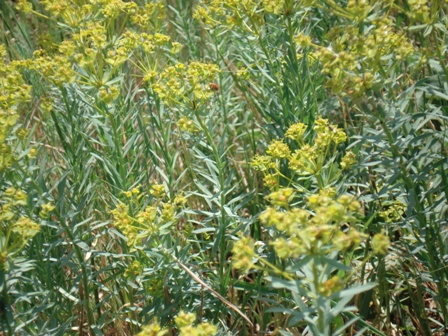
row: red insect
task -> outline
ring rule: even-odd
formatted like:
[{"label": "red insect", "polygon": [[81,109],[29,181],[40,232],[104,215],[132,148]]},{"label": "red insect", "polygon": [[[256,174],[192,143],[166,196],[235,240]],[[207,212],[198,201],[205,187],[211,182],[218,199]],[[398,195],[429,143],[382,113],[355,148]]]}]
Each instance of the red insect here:
[{"label": "red insect", "polygon": [[212,82],[212,83],[209,84],[210,89],[216,91],[220,90],[219,89],[219,88],[218,84]]}]

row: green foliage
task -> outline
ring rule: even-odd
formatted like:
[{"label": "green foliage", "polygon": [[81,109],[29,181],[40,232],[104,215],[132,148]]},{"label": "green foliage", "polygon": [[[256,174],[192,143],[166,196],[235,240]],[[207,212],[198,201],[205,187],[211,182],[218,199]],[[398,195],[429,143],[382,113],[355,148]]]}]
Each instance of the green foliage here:
[{"label": "green foliage", "polygon": [[134,0],[6,0],[0,2],[0,316],[2,334],[65,335],[217,335],[270,333],[283,335],[398,334],[445,335],[448,317],[447,142],[447,1],[289,0]]}]

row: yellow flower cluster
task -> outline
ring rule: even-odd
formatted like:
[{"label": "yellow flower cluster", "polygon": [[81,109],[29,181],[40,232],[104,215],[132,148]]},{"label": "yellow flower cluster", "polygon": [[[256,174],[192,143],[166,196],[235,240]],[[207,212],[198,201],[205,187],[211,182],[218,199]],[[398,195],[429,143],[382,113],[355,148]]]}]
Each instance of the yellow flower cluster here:
[{"label": "yellow flower cluster", "polygon": [[362,22],[367,16],[371,10],[372,8],[370,5],[369,0],[348,0],[346,8],[347,12],[351,14],[353,20],[357,21],[358,22]]},{"label": "yellow flower cluster", "polygon": [[[62,54],[48,53],[43,50],[39,50],[34,53],[33,61],[28,68],[34,70],[38,73],[47,81],[53,83],[58,87],[62,87],[64,84],[68,84],[74,82],[76,78],[76,72],[72,69],[73,63],[66,55]],[[67,47],[67,44],[62,45]]]},{"label": "yellow flower cluster", "polygon": [[342,159],[340,164],[342,169],[345,170],[347,170],[356,163],[356,153],[355,155],[352,151],[348,151]]},{"label": "yellow flower cluster", "polygon": [[256,170],[264,172],[265,171],[269,171],[270,169],[274,169],[276,168],[276,164],[271,156],[267,155],[255,155],[252,160],[251,163],[251,167]]},{"label": "yellow flower cluster", "polygon": [[298,123],[294,124],[286,131],[285,136],[295,141],[300,145],[304,144],[303,143],[303,138],[306,131],[306,125],[302,123]]},{"label": "yellow flower cluster", "polygon": [[141,264],[138,260],[134,260],[132,264],[129,265],[126,269],[124,273],[124,276],[127,278],[134,278],[142,273],[143,268]]},{"label": "yellow flower cluster", "polygon": [[51,203],[41,204],[41,210],[39,214],[40,217],[44,219],[48,219],[50,217],[50,213],[55,209],[55,205]]},{"label": "yellow flower cluster", "polygon": [[[273,140],[266,151],[267,155],[256,155],[250,165],[255,169],[265,174],[264,183],[272,191],[265,198],[272,204],[260,216],[260,221],[265,227],[274,227],[279,234],[271,243],[278,256],[283,259],[297,258],[303,255],[326,255],[336,252],[341,253],[357,248],[366,236],[358,231],[355,226],[357,219],[361,214],[361,207],[359,202],[354,196],[348,195],[336,196],[336,189],[329,187],[341,174],[344,169],[348,169],[356,161],[353,152],[347,152],[341,161],[340,168],[331,167],[332,164],[337,165],[335,158],[336,152],[336,145],[346,141],[347,137],[343,130],[329,123],[327,119],[317,118],[311,132],[307,132],[307,126],[301,123],[294,124],[285,132],[285,137],[295,141],[300,148],[293,152],[284,140]],[[234,267],[248,272],[253,266],[257,258],[252,240],[248,237],[244,237],[234,244],[233,253]],[[319,192],[306,196],[302,195],[304,190],[289,177],[285,176],[280,167],[281,162],[286,160],[293,174],[310,175],[311,180],[316,179]],[[322,286],[327,294],[340,287],[339,280],[335,278]],[[306,206],[296,207],[299,199],[307,198]],[[287,187],[280,187],[280,177],[289,182]],[[326,176],[327,180],[322,182],[321,176]]]},{"label": "yellow flower cluster", "polygon": [[[431,23],[432,20],[431,15],[431,11],[427,0],[409,0],[408,2],[409,10],[407,14],[415,21],[426,23]],[[437,13],[437,9],[433,11]]]},{"label": "yellow flower cluster", "polygon": [[[115,0],[92,0],[88,1],[66,0],[58,0],[54,1],[44,0],[39,3],[48,13],[47,20],[56,20],[65,30],[66,35],[64,41],[58,44],[46,33],[42,34],[39,38],[42,48],[34,53],[33,59],[28,61],[26,68],[36,71],[45,80],[60,88],[64,85],[76,82],[82,85],[86,89],[92,89],[91,97],[97,97],[99,101],[108,104],[114,101],[120,95],[121,90],[118,79],[122,72],[121,66],[129,60],[140,69],[145,80],[149,81],[158,76],[158,71],[166,62],[166,57],[155,53],[177,53],[181,47],[179,43],[171,41],[170,37],[159,32],[163,28],[164,4],[160,1],[142,6],[133,1]],[[33,6],[25,0],[21,0],[18,5],[19,9],[45,18],[46,16],[33,10]],[[125,20],[129,21],[127,30],[117,28],[124,27]],[[116,24],[116,20],[120,20],[120,25]],[[136,26],[134,30],[132,25]]]},{"label": "yellow flower cluster", "polygon": [[[193,325],[196,319],[196,315],[193,313],[186,313],[181,311],[175,319],[175,324],[179,331],[179,336],[214,336],[217,332],[217,328],[216,326],[206,322],[197,324],[196,326]],[[141,332],[136,336],[162,336],[168,334],[168,330],[161,327],[157,319],[148,325],[143,327]]]},{"label": "yellow flower cluster", "polygon": [[181,311],[175,319],[175,323],[179,331],[179,336],[214,336],[217,332],[217,327],[211,324],[206,322],[197,324],[196,326],[193,326],[197,316],[193,313],[186,313]]},{"label": "yellow flower cluster", "polygon": [[203,63],[194,61],[186,65],[182,63],[167,67],[160,75],[160,78],[157,83],[152,86],[154,90],[162,100],[168,104],[173,104],[183,103],[190,107],[192,103],[197,104],[207,100],[215,94],[208,84],[213,81],[220,71],[219,67],[214,64]]},{"label": "yellow flower cluster", "polygon": [[12,226],[12,232],[13,232],[20,236],[23,240],[23,241],[27,241],[31,238],[35,236],[40,230],[40,226],[28,217],[20,217]]},{"label": "yellow flower cluster", "polygon": [[[294,208],[290,210],[286,210],[294,197],[286,197],[282,194],[292,194],[290,188],[285,188],[270,194],[267,198],[273,204],[259,217],[263,225],[275,227],[282,235],[271,243],[280,258],[296,258],[302,255],[310,255],[327,254],[335,251],[342,252],[356,248],[364,237],[353,225],[356,221],[356,216],[360,214],[360,204],[353,196],[343,195],[338,198],[330,197],[335,191],[322,191],[318,194],[311,195],[308,199],[308,209],[302,208]],[[352,224],[349,230],[341,230],[342,224],[346,226]],[[279,195],[282,195],[283,202],[278,202]]]},{"label": "yellow flower cluster", "polygon": [[130,200],[129,205],[121,202],[110,212],[113,217],[113,224],[123,233],[127,240],[127,244],[133,248],[138,248],[150,238],[158,238],[160,234],[175,222],[178,210],[186,204],[186,198],[181,194],[177,195],[174,199],[165,202],[166,194],[163,185],[154,184],[150,190],[150,193],[155,200],[154,204],[146,206],[143,210],[138,211],[133,217],[130,210],[137,205],[140,199],[145,196],[136,188],[130,191],[124,193]]},{"label": "yellow flower cluster", "polygon": [[163,184],[153,184],[151,188],[150,193],[153,197],[160,199],[166,196],[166,193],[165,188]]},{"label": "yellow flower cluster", "polygon": [[326,297],[330,296],[334,293],[336,293],[343,289],[344,285],[343,281],[342,280],[337,274],[329,279],[320,284],[318,288],[318,292],[322,295]]},{"label": "yellow flower cluster", "polygon": [[146,3],[144,7],[139,7],[138,9],[131,17],[132,22],[141,28],[145,30],[152,28],[158,28],[158,22],[163,20],[165,16],[165,5],[161,2]]},{"label": "yellow flower cluster", "polygon": [[[17,254],[27,243],[34,236],[40,231],[40,225],[27,216],[22,215],[22,208],[27,205],[27,194],[21,190],[9,186],[0,196],[0,253],[1,257],[0,264],[0,269],[5,269],[7,259]],[[46,205],[46,211],[50,212],[55,208],[50,205]]]},{"label": "yellow flower cluster", "polygon": [[0,172],[9,167],[14,162],[15,158],[11,145],[7,140],[9,136],[13,133],[13,129],[18,120],[17,108],[19,104],[28,102],[31,98],[31,87],[26,84],[21,74],[21,71],[27,62],[17,61],[8,62],[6,50],[5,46],[0,44]]},{"label": "yellow flower cluster", "polygon": [[[270,244],[280,259],[298,258],[302,256],[325,256],[336,253],[345,253],[355,249],[368,237],[357,229],[358,220],[362,217],[361,203],[353,196],[348,195],[337,196],[336,190],[326,184],[319,184],[318,192],[303,196],[303,190],[298,185],[291,183],[294,187],[280,187],[279,178],[282,174],[278,164],[280,160],[288,160],[290,168],[295,171],[306,172],[313,176],[318,177],[319,171],[327,169],[327,162],[335,162],[334,157],[328,155],[332,146],[346,140],[346,135],[341,129],[329,124],[327,120],[319,118],[313,127],[315,134],[312,143],[306,143],[306,126],[299,123],[290,127],[285,136],[302,144],[300,149],[291,154],[289,148],[283,141],[274,140],[268,148],[267,155],[255,156],[251,164],[253,168],[265,173],[265,183],[271,190],[270,194],[265,197],[271,204],[259,217],[260,221],[264,226],[276,228],[277,236]],[[242,237],[239,241],[235,242],[232,251],[233,255],[232,259],[234,267],[247,273],[254,265],[256,261],[267,262],[259,258],[255,252],[253,240],[249,237]],[[320,294],[327,296],[342,289],[344,284],[337,275],[322,282],[318,289]],[[373,254],[385,254],[390,243],[389,239],[382,233],[374,236],[371,243]],[[341,161],[341,169],[336,173],[336,177],[355,163],[355,154],[348,151]],[[299,197],[306,200],[306,204],[300,207],[297,206]],[[328,175],[334,170],[330,168],[323,175]]]},{"label": "yellow flower cluster", "polygon": [[399,201],[392,201],[394,202],[390,202],[383,204],[382,209],[379,214],[387,223],[392,223],[397,222],[402,220],[406,210],[407,205]]},{"label": "yellow flower cluster", "polygon": [[[401,27],[403,18],[407,17],[416,30],[432,24],[444,13],[445,1],[433,3],[426,0],[411,0],[399,4],[388,1],[355,0],[343,1],[323,1],[308,0],[296,1],[274,0],[228,0],[200,0],[193,16],[211,28],[218,26],[233,30],[237,28],[258,36],[266,24],[266,13],[277,15],[290,15],[302,11],[302,16],[319,11],[330,17],[338,17],[337,20],[327,20],[336,23],[325,36],[326,43],[314,44],[312,37],[304,34],[297,34],[295,41],[300,48],[311,48],[314,52],[306,54],[312,61],[319,60],[323,72],[327,77],[326,85],[333,93],[344,96],[359,97],[367,90],[383,85],[385,69],[391,68],[391,60],[407,60],[411,56],[420,56],[420,63],[426,63],[425,54],[435,52],[424,50],[418,55],[418,46],[412,44],[408,31]],[[304,54],[301,50],[297,55],[300,59]]]},{"label": "yellow flower cluster", "polygon": [[[48,16],[61,22],[67,27],[76,30],[86,23],[103,22],[107,23],[106,26],[111,26],[115,20],[121,16],[130,17],[131,22],[140,28],[146,30],[158,31],[165,16],[165,7],[162,1],[157,1],[141,6],[136,1],[114,0],[91,0],[87,1],[69,0],[42,0],[40,3],[48,13]],[[33,5],[27,0],[19,0],[17,8],[26,13],[33,12]],[[46,17],[42,14],[38,13],[39,16]]]},{"label": "yellow flower cluster", "polygon": [[[308,142],[305,140],[307,127],[302,123],[293,124],[285,133],[285,137],[295,141],[300,148],[291,153],[290,147],[282,140],[273,140],[269,145],[265,155],[258,155],[253,158],[250,165],[255,169],[264,173],[265,175],[264,181],[266,186],[271,189],[275,189],[278,185],[279,171],[279,160],[284,159],[288,161],[289,168],[295,173],[303,175],[327,175],[326,185],[327,185],[340,174],[340,170],[336,171],[329,168],[328,174],[322,174],[323,170],[327,168],[327,162],[329,158],[336,154],[335,146],[346,141],[347,137],[344,131],[334,125],[329,124],[328,120],[318,117],[313,128],[314,132],[313,138]],[[347,169],[355,163],[355,154],[348,151],[341,161],[340,165],[342,169]],[[325,186],[319,182],[321,187]]]},{"label": "yellow flower cluster", "polygon": [[154,319],[151,323],[143,327],[140,333],[137,334],[137,336],[162,336],[167,335],[169,331],[166,329],[162,329],[157,319]]},{"label": "yellow flower cluster", "polygon": [[[329,46],[316,45],[311,42],[310,36],[299,34],[295,37],[296,43],[303,48],[311,46],[314,51],[311,57],[319,60],[323,73],[328,76],[326,85],[336,94],[358,96],[367,90],[372,88],[380,79],[378,75],[386,65],[391,56],[398,60],[406,58],[416,51],[404,32],[399,32],[393,19],[386,13],[382,15],[367,15],[374,9],[368,0],[362,1],[349,1],[346,10],[347,15],[351,16],[349,20],[331,29],[327,34],[326,38],[329,42]],[[368,29],[360,28],[369,23],[372,27]]]},{"label": "yellow flower cluster", "polygon": [[201,21],[206,25],[212,28],[220,24],[225,25],[231,28],[239,27],[250,32],[258,30],[264,21],[264,14],[267,13],[277,15],[282,15],[288,13],[285,0],[235,0],[229,0],[225,1],[219,0],[200,0],[196,8],[194,14],[194,18]]},{"label": "yellow flower cluster", "polygon": [[103,14],[107,18],[111,18],[115,19],[122,13],[124,13],[132,15],[136,13],[137,4],[133,2],[127,2],[120,0],[98,0],[97,5],[101,5],[99,13]]},{"label": "yellow flower cluster", "polygon": [[272,157],[277,159],[286,158],[290,157],[291,154],[288,145],[281,140],[273,140],[268,147],[266,153]]},{"label": "yellow flower cluster", "polygon": [[179,128],[180,129],[187,132],[191,133],[195,133],[198,130],[193,120],[190,119],[184,116],[178,120],[177,124]]},{"label": "yellow flower cluster", "polygon": [[383,255],[387,254],[388,249],[390,246],[390,241],[389,237],[382,232],[381,233],[374,235],[374,236],[371,241],[371,246],[374,253],[377,254]]},{"label": "yellow flower cluster", "polygon": [[339,128],[334,125],[330,125],[327,119],[318,118],[315,122],[314,131],[316,132],[316,136],[314,140],[315,145],[317,149],[322,149],[326,150],[333,142],[336,145],[345,142],[347,139],[345,132]]},{"label": "yellow flower cluster", "polygon": [[[300,148],[292,153],[288,145],[282,140],[275,140],[268,146],[267,155],[256,155],[250,164],[253,168],[264,173],[264,183],[271,191],[265,198],[272,204],[258,217],[264,226],[275,229],[276,235],[270,244],[280,259],[298,258],[302,256],[321,256],[338,255],[356,249],[368,237],[357,229],[358,222],[363,214],[360,203],[354,196],[345,194],[338,196],[335,188],[331,186],[356,162],[356,155],[349,151],[342,158],[338,168],[336,158],[337,154],[336,145],[346,141],[347,137],[344,131],[322,118],[318,118],[313,127],[313,133],[307,133],[306,125],[299,123],[293,125],[285,132],[285,137],[295,141]],[[254,249],[254,244],[250,237],[243,237],[233,245],[233,266],[247,273],[258,259],[276,272],[280,272],[273,265],[258,257]],[[345,284],[337,275],[319,284],[316,289],[321,295],[328,296],[342,289]],[[390,242],[385,234],[380,233],[373,237],[371,243],[373,254],[386,254]],[[308,175],[308,180],[317,182],[317,191],[311,193],[294,180],[294,174]],[[292,171],[292,177],[281,168],[285,161],[289,162],[289,167]],[[287,187],[282,187],[280,178],[287,182]]]},{"label": "yellow flower cluster", "polygon": [[242,237],[237,241],[235,242],[232,248],[232,254],[233,267],[240,270],[244,273],[248,273],[251,268],[253,267],[255,258],[254,244],[253,240],[249,237]]},{"label": "yellow flower cluster", "polygon": [[[61,0],[51,1],[45,0],[40,3],[52,19],[56,19],[68,31],[62,43],[56,44],[47,33],[42,36],[42,49],[35,52],[32,60],[27,64],[27,68],[35,71],[47,81],[61,88],[65,85],[76,82],[84,87],[96,101],[108,104],[112,103],[121,95],[120,77],[123,71],[122,67],[127,61],[138,69],[145,83],[166,103],[174,106],[180,103],[195,108],[198,104],[211,98],[215,92],[210,86],[220,71],[217,65],[193,61],[187,64],[181,63],[172,64],[171,55],[180,52],[182,45],[161,32],[163,28],[163,18],[165,14],[165,8],[162,0],[140,5],[133,1],[113,0],[92,0],[87,2],[72,0]],[[21,1],[18,6],[22,10],[43,16],[45,15],[33,11],[33,6],[25,1]],[[194,125],[188,120],[180,120],[179,126],[186,131],[195,132]],[[117,19],[129,21],[131,27],[118,31],[117,26],[125,27],[124,23],[116,24]]]},{"label": "yellow flower cluster", "polygon": [[283,14],[284,14],[285,0],[263,0],[263,5],[266,12],[278,15]]},{"label": "yellow flower cluster", "polygon": [[[40,2],[48,13],[53,17],[63,21],[67,26],[74,28],[78,27],[82,22],[93,21],[103,18],[110,20],[115,19],[123,13],[130,15],[135,13],[137,8],[137,4],[133,2],[128,2],[120,0],[91,0],[87,2],[74,0],[42,0]],[[25,5],[25,1],[22,0],[19,8],[29,8],[29,6]]]}]

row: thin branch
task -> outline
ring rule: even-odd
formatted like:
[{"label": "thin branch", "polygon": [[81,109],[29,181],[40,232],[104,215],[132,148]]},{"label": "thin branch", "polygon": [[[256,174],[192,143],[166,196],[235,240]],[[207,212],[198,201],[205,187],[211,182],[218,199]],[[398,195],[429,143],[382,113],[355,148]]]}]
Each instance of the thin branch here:
[{"label": "thin branch", "polygon": [[184,265],[180,260],[170,253],[172,257],[181,267],[183,269],[197,282],[207,289],[216,297],[229,307],[235,311],[248,322],[252,328],[253,324],[247,316],[236,306],[230,302],[213,289],[202,280],[193,272]]}]

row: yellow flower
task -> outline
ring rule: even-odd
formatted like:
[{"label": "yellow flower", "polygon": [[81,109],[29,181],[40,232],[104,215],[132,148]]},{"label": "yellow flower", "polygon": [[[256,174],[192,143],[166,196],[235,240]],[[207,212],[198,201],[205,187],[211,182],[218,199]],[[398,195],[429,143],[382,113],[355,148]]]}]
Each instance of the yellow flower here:
[{"label": "yellow flower", "polygon": [[279,258],[285,259],[290,258],[297,258],[301,255],[306,252],[306,247],[299,238],[295,237],[291,237],[291,238],[287,240],[283,238],[279,238],[274,241],[270,243],[274,248]]},{"label": "yellow flower", "polygon": [[40,230],[40,226],[36,223],[30,219],[26,217],[20,217],[17,221],[17,222],[13,224],[12,229],[12,231],[16,233],[21,236],[25,240],[29,239],[36,235]]},{"label": "yellow flower", "polygon": [[32,12],[32,4],[26,0],[19,0],[17,5],[17,9],[20,11],[24,12],[25,14],[28,13]]},{"label": "yellow flower", "polygon": [[307,128],[305,124],[301,123],[298,123],[291,125],[285,134],[285,136],[300,143],[303,139],[303,137]]},{"label": "yellow flower", "polygon": [[157,319],[154,319],[150,324],[143,327],[141,332],[136,335],[139,336],[163,336],[168,334],[168,330],[164,329],[162,329]]},{"label": "yellow flower", "polygon": [[175,220],[175,207],[173,204],[169,203],[164,203],[162,206],[161,222],[163,223],[167,223],[172,221]]},{"label": "yellow flower", "polygon": [[197,132],[197,128],[195,124],[194,125],[194,121],[184,116],[178,120],[177,124],[180,129],[187,132],[193,133]]},{"label": "yellow flower", "polygon": [[275,168],[275,164],[272,160],[272,156],[262,155],[255,155],[252,159],[250,164],[253,169],[260,171],[266,171],[270,169],[271,168]]},{"label": "yellow flower", "polygon": [[193,313],[186,313],[183,311],[181,311],[177,316],[175,319],[175,323],[178,328],[180,329],[187,326],[191,326],[195,321],[196,319],[196,315]]},{"label": "yellow flower", "polygon": [[264,7],[266,12],[279,15],[283,13],[285,4],[285,0],[264,0],[263,3]]},{"label": "yellow flower", "polygon": [[353,152],[349,151],[348,151],[342,159],[341,162],[341,167],[343,170],[348,169],[356,162],[356,156]]},{"label": "yellow flower", "polygon": [[166,196],[165,188],[163,184],[155,184],[151,186],[150,194],[156,198],[162,198]]},{"label": "yellow flower", "polygon": [[142,266],[139,261],[135,260],[132,264],[127,267],[124,273],[124,276],[127,278],[134,278],[142,273]]},{"label": "yellow flower", "polygon": [[253,240],[249,237],[242,237],[241,239],[234,243],[232,250],[233,256],[232,255],[233,267],[236,269],[241,270],[245,273],[248,273],[251,268],[253,267],[255,254],[254,248],[254,244]]},{"label": "yellow flower", "polygon": [[372,249],[375,254],[385,255],[390,245],[390,241],[389,237],[384,234],[382,231],[381,233],[377,234],[375,234],[371,241],[371,245]]},{"label": "yellow flower", "polygon": [[277,206],[284,207],[288,207],[289,203],[294,199],[295,194],[292,188],[282,188],[277,191],[273,192],[267,196],[266,195],[266,199],[270,201],[272,205]]},{"label": "yellow flower", "polygon": [[290,150],[287,144],[286,144],[281,140],[273,140],[268,147],[266,153],[270,155],[275,158],[287,158],[291,155]]},{"label": "yellow flower", "polygon": [[47,204],[42,204],[41,208],[42,208],[39,215],[43,218],[47,218],[49,217],[49,213],[53,211],[55,208],[55,206],[51,203],[45,203]]},{"label": "yellow flower", "polygon": [[27,156],[30,158],[36,158],[37,152],[37,148],[33,147],[29,149],[29,152]]},{"label": "yellow flower", "polygon": [[321,294],[328,297],[329,296],[343,289],[343,283],[341,279],[336,275],[321,284],[320,285],[318,289]]},{"label": "yellow flower", "polygon": [[272,190],[278,185],[278,176],[275,174],[269,174],[265,176],[263,180],[265,186]]},{"label": "yellow flower", "polygon": [[174,199],[173,200],[173,205],[177,206],[175,207],[180,207],[184,206],[187,202],[187,198],[182,194],[184,193],[179,193],[181,194],[176,195]]}]

